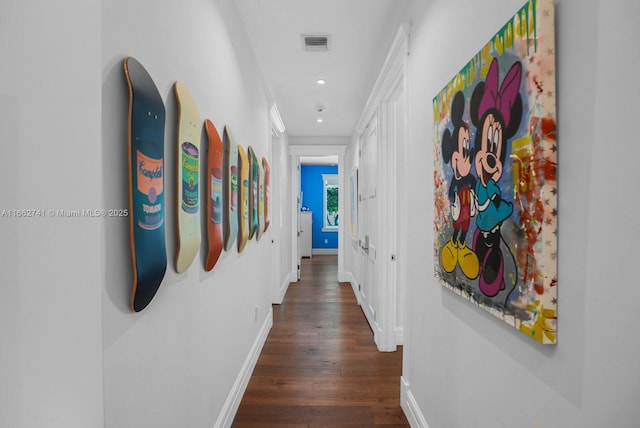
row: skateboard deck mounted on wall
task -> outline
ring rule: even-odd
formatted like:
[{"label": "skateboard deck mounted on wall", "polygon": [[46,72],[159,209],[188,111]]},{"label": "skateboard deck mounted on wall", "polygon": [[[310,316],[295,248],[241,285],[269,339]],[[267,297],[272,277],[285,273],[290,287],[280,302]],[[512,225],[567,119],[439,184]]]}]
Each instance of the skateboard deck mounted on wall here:
[{"label": "skateboard deck mounted on wall", "polygon": [[162,98],[149,74],[139,62],[131,57],[126,57],[123,62],[124,72],[129,94],[127,143],[128,149],[128,173],[130,218],[129,216],[130,243],[133,271],[133,282],[130,300],[131,311],[139,312],[151,302],[163,280],[167,266],[164,219],[164,142],[165,110]]},{"label": "skateboard deck mounted on wall", "polygon": [[222,177],[223,167],[224,147],[217,130],[211,121],[208,118],[205,122],[205,127],[208,143],[207,172],[208,170],[207,193],[207,212],[206,221],[207,227],[208,249],[205,265],[205,270],[208,271],[212,270],[218,260],[223,248],[223,229],[222,225],[223,209],[223,192]]},{"label": "skateboard deck mounted on wall", "polygon": [[248,148],[249,172],[249,240],[253,239],[258,228],[258,212],[259,182],[260,169],[257,158],[253,149],[250,145]]},{"label": "skateboard deck mounted on wall", "polygon": [[249,227],[248,223],[249,211],[249,160],[247,154],[241,145],[238,145],[238,160],[240,189],[239,190],[240,204],[238,216],[239,225],[238,230],[238,252],[242,252],[247,244],[249,235]]},{"label": "skateboard deck mounted on wall", "polygon": [[270,200],[270,167],[267,159],[263,157],[262,162],[264,173],[264,185],[263,183],[264,191],[264,227],[263,231],[266,232],[269,227],[270,223],[270,212],[269,208]]},{"label": "skateboard deck mounted on wall", "polygon": [[225,126],[223,136],[224,153],[223,184],[223,201],[224,211],[223,222],[224,249],[229,252],[236,240],[238,228],[238,147],[228,126]]},{"label": "skateboard deck mounted on wall", "polygon": [[259,168],[258,193],[258,225],[256,233],[256,240],[258,241],[261,239],[264,229],[265,214],[264,209],[265,196],[264,189],[264,168]]},{"label": "skateboard deck mounted on wall", "polygon": [[193,98],[184,84],[176,82],[174,86],[174,91],[178,106],[178,129],[176,163],[177,168],[176,175],[177,231],[176,272],[181,273],[187,270],[197,255],[201,241],[200,215],[199,208],[199,182],[200,144],[202,128],[199,112]]}]

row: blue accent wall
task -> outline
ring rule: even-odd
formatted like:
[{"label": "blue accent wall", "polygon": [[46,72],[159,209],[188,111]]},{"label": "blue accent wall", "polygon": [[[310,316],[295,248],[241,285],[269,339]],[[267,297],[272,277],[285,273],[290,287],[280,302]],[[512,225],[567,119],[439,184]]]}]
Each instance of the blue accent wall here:
[{"label": "blue accent wall", "polygon": [[312,248],[323,249],[338,249],[338,232],[322,232],[323,218],[323,187],[322,174],[338,174],[338,166],[310,165],[301,165],[301,172],[302,207],[307,207],[312,213],[313,229]]}]

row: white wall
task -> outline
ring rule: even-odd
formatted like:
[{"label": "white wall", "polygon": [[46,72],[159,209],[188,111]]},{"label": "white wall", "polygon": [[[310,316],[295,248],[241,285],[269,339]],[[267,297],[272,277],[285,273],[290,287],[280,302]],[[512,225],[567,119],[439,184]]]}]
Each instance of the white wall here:
[{"label": "white wall", "polygon": [[[103,425],[102,404],[102,340],[101,336],[102,220],[91,218],[58,218],[49,211],[58,209],[77,210],[101,208],[100,117],[100,2],[64,0],[59,2],[8,0],[0,3],[0,181],[0,362],[0,427],[99,427]],[[9,209],[40,209],[33,218],[15,218]]]},{"label": "white wall", "polygon": [[[433,197],[430,191],[415,196],[410,213],[410,226],[414,236],[409,243],[409,329],[404,348],[404,397],[415,401],[404,403],[405,408],[423,415],[430,428],[461,427],[636,427],[640,418],[640,369],[637,363],[640,347],[635,315],[640,295],[635,267],[640,234],[636,214],[640,206],[634,184],[640,151],[635,132],[640,94],[637,21],[640,5],[636,0],[603,1],[559,0],[556,7],[559,176],[559,345],[542,347],[487,313],[454,295],[434,281],[432,251]],[[432,115],[431,99],[524,2],[520,0],[488,0],[481,2],[444,0],[413,1],[411,7],[412,32],[410,60],[410,183],[425,183],[429,189],[433,180]]]},{"label": "white wall", "polygon": [[[247,356],[259,350],[259,339],[264,337],[271,321],[272,233],[279,228],[271,228],[259,242],[251,241],[240,255],[235,249],[223,255],[211,273],[204,272],[202,251],[187,272],[177,275],[173,265],[175,254],[175,214],[169,201],[166,217],[169,267],[162,286],[149,306],[139,314],[133,314],[127,309],[131,279],[127,223],[107,222],[104,229],[105,248],[104,252],[105,280],[103,299],[105,421],[107,427],[210,427],[223,422],[218,415],[227,412],[226,423],[230,423],[229,393],[238,387],[238,374],[247,369]],[[122,60],[127,54],[136,57],[152,75],[165,101],[167,114],[165,161],[169,171],[175,160],[176,116],[177,108],[172,88],[176,80],[183,82],[193,95],[203,119],[210,117],[220,132],[227,124],[244,149],[251,145],[259,157],[268,156],[275,179],[280,176],[278,159],[270,159],[272,149],[268,111],[271,106],[266,96],[263,81],[233,1],[229,0],[139,1],[112,0],[103,2],[102,29],[103,99],[102,158],[105,205],[126,205],[126,115],[127,95],[122,69]],[[176,200],[174,186],[166,185],[166,201]],[[282,251],[286,253],[289,238],[278,239]]]},{"label": "white wall", "polygon": [[[5,427],[207,427],[229,424],[243,384],[271,321],[269,276],[272,271],[271,240],[280,241],[282,255],[291,254],[287,197],[272,191],[273,225],[259,243],[251,242],[240,256],[235,250],[224,255],[212,273],[204,273],[202,253],[187,272],[178,276],[171,265],[156,298],[141,314],[128,311],[131,277],[127,219],[54,216],[55,211],[127,207],[126,152],[127,93],[121,66],[124,55],[134,55],[150,70],[167,104],[166,142],[170,144],[176,137],[176,106],[171,87],[177,78],[189,87],[199,106],[203,118],[211,118],[220,130],[228,123],[240,143],[269,158],[276,187],[288,174],[286,148],[270,144],[267,101],[261,77],[231,0],[145,1],[95,1],[65,0],[56,2],[11,0],[0,3],[0,52],[4,61],[0,71],[0,333],[0,426]],[[167,209],[167,240],[169,261],[175,257],[175,212]],[[32,219],[16,218],[21,209],[34,209]],[[174,201],[174,187],[167,183],[167,201]],[[172,149],[166,149],[168,167],[175,160]]]}]

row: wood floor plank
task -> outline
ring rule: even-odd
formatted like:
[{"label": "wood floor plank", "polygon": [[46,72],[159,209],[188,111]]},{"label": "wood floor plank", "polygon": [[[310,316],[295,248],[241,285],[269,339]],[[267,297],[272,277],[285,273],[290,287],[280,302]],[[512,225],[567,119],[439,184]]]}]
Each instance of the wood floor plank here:
[{"label": "wood floor plank", "polygon": [[337,282],[337,256],[315,256],[303,260],[301,281],[291,284],[282,305],[274,305],[273,314],[274,324],[259,358],[233,423],[234,428],[256,428],[261,427],[290,428],[409,427],[399,404],[402,349],[392,353],[378,353],[370,329],[349,284]]}]

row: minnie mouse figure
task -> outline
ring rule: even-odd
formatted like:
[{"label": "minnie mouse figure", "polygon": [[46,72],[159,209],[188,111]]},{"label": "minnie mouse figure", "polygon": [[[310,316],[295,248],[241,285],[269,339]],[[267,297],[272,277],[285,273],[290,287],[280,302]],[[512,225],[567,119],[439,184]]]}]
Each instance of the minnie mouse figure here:
[{"label": "minnie mouse figure", "polygon": [[470,226],[471,218],[475,213],[475,205],[474,188],[476,184],[476,179],[471,173],[473,158],[473,150],[470,146],[470,134],[468,124],[463,121],[463,117],[465,101],[463,93],[459,91],[454,96],[451,107],[451,118],[453,126],[453,134],[446,128],[442,140],[442,155],[445,163],[450,163],[453,173],[448,194],[451,204],[451,215],[453,219],[453,232],[449,241],[441,249],[441,262],[444,270],[448,273],[453,272],[458,264],[466,278],[475,279],[479,274],[479,262],[475,252],[466,245],[466,235]]},{"label": "minnie mouse figure", "polygon": [[502,198],[501,191],[497,184],[502,175],[507,152],[507,140],[515,135],[521,123],[523,108],[522,100],[519,90],[522,72],[521,62],[514,63],[507,73],[500,87],[498,62],[495,57],[490,65],[486,80],[475,87],[471,97],[470,114],[473,125],[477,128],[474,145],[476,150],[475,167],[478,179],[475,187],[478,207],[476,222],[477,227],[473,239],[473,248],[479,260],[480,266],[479,287],[484,296],[493,297],[505,288],[503,255],[500,246],[502,238],[500,229],[503,222],[509,218],[513,211],[512,203]]}]

